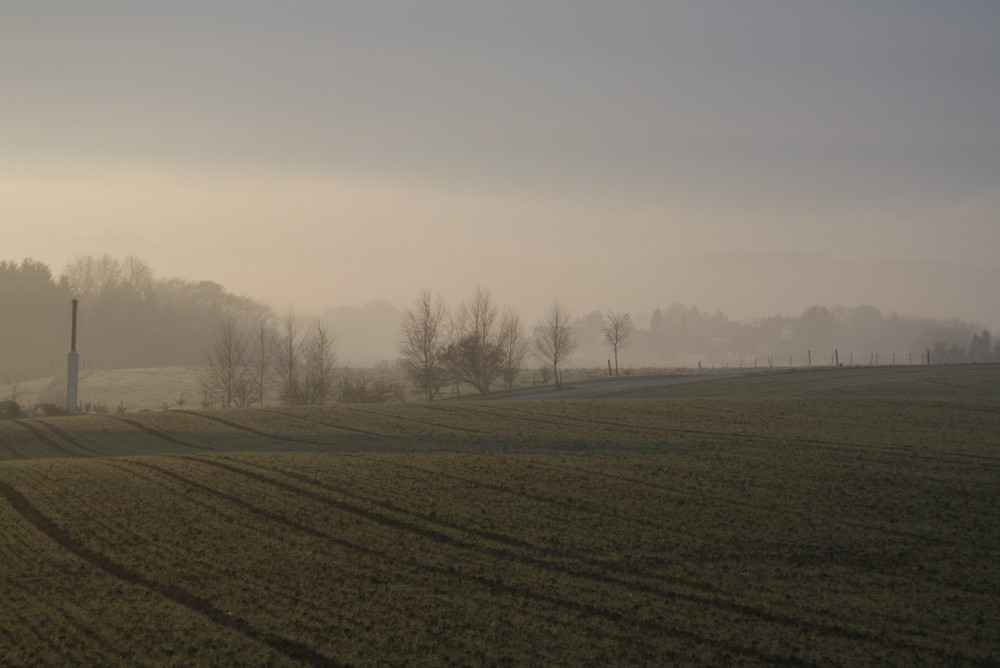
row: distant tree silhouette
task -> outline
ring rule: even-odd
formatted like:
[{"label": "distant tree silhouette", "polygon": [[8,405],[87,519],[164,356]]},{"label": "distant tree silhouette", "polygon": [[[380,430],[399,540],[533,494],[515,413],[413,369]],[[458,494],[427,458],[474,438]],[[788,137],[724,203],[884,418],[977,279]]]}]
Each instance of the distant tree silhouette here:
[{"label": "distant tree silhouette", "polygon": [[604,342],[613,349],[614,357],[614,371],[616,376],[619,375],[618,360],[618,355],[619,349],[630,346],[630,337],[632,336],[634,328],[630,315],[627,313],[622,314],[610,311],[604,316],[605,322],[603,331],[604,335]]},{"label": "distant tree silhouette", "polygon": [[334,337],[322,320],[317,317],[305,338],[303,349],[303,368],[302,403],[323,406],[334,399],[334,391],[336,356],[334,352]]},{"label": "distant tree silhouette", "polygon": [[275,357],[277,376],[279,380],[279,396],[282,402],[287,405],[298,405],[304,403],[301,376],[302,366],[303,344],[301,326],[294,310],[289,309],[282,318],[279,325],[280,329],[277,344],[275,348]]},{"label": "distant tree silhouette", "polygon": [[247,342],[236,320],[231,316],[225,316],[219,324],[216,341],[208,357],[208,364],[203,380],[203,389],[218,398],[224,408],[248,405],[252,380],[247,363]]},{"label": "distant tree silhouette", "polygon": [[498,309],[489,290],[480,286],[469,300],[460,305],[453,318],[451,340],[443,355],[444,365],[455,381],[467,383],[483,394],[488,393],[495,382],[502,375],[502,357],[499,339]]},{"label": "distant tree silhouette", "polygon": [[973,334],[968,351],[969,357],[969,361],[975,363],[988,363],[994,361],[992,336],[989,331],[984,329],[981,334]]},{"label": "distant tree silhouette", "polygon": [[501,317],[498,346],[500,359],[500,367],[505,389],[512,389],[521,369],[528,350],[528,342],[522,330],[520,316],[507,307]]},{"label": "distant tree silhouette", "polygon": [[534,331],[532,353],[540,362],[550,368],[555,379],[557,387],[561,387],[561,379],[559,375],[559,367],[574,351],[577,345],[570,329],[570,315],[568,311],[557,299],[552,304],[546,317],[536,327]]},{"label": "distant tree silhouette", "polygon": [[412,306],[404,309],[404,319],[400,333],[399,351],[408,377],[420,389],[427,401],[432,401],[434,396],[446,382],[444,363],[444,355],[447,348],[447,308],[441,296],[434,298],[429,291],[423,290],[418,296]]}]

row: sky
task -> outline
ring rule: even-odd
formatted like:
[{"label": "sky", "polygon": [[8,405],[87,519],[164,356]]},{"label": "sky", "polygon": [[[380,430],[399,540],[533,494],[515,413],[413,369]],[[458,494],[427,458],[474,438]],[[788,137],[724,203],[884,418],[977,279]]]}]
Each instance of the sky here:
[{"label": "sky", "polygon": [[282,309],[359,305],[380,297],[403,306],[425,287],[457,301],[482,284],[530,318],[556,297],[577,313],[598,309],[642,311],[680,301],[741,317],[802,310],[811,303],[873,304],[887,311],[979,320],[1000,328],[1000,84],[1000,4],[992,0],[839,0],[688,0],[382,1],[256,0],[193,2],[4,0],[0,16],[0,259],[36,258],[59,270],[76,254],[138,255],[160,276],[213,281]]}]

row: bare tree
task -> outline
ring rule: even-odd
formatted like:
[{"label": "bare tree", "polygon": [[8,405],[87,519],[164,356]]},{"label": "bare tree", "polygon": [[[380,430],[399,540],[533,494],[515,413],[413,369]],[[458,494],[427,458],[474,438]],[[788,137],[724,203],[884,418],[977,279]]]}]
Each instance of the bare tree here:
[{"label": "bare tree", "polygon": [[570,330],[570,315],[567,309],[557,299],[551,306],[548,314],[543,322],[536,326],[533,339],[532,354],[543,364],[551,369],[556,382],[557,387],[561,387],[561,380],[559,374],[559,365],[568,358],[576,348],[576,342]]},{"label": "bare tree", "polygon": [[255,323],[252,334],[249,338],[248,355],[248,365],[252,374],[254,397],[255,402],[263,408],[267,392],[272,383],[277,350],[277,334],[271,316],[262,316]]},{"label": "bare tree", "polygon": [[109,255],[105,254],[99,258],[89,255],[79,255],[73,258],[67,265],[61,278],[69,287],[73,293],[79,296],[98,296],[109,285],[116,283],[122,279],[123,271],[121,263]]},{"label": "bare tree", "polygon": [[293,310],[289,309],[281,320],[280,325],[280,331],[275,349],[275,361],[278,379],[280,383],[279,394],[281,401],[287,405],[295,405],[304,403],[302,392],[302,363],[303,345],[301,327],[297,316]]},{"label": "bare tree", "polygon": [[337,400],[341,403],[382,403],[404,400],[405,387],[401,381],[396,378],[387,364],[381,362],[376,365],[375,370],[358,370],[347,367],[343,368],[336,379]]},{"label": "bare tree", "polygon": [[433,299],[430,291],[424,290],[419,294],[412,307],[404,309],[404,319],[400,335],[400,352],[408,376],[422,391],[427,401],[432,401],[434,395],[446,382],[442,361],[447,343],[447,309],[442,298]]},{"label": "bare tree", "polygon": [[501,316],[498,345],[499,349],[501,373],[506,391],[512,389],[519,373],[528,350],[528,341],[523,332],[520,317],[517,313],[507,307]]},{"label": "bare tree", "polygon": [[20,380],[18,376],[15,376],[13,382],[5,372],[4,379],[9,391],[8,401],[15,402],[17,401],[17,393]]},{"label": "bare tree", "polygon": [[146,262],[134,255],[129,255],[119,264],[120,282],[128,293],[137,296],[149,296],[154,284],[152,271]]},{"label": "bare tree", "polygon": [[453,331],[452,340],[446,349],[444,355],[444,363],[456,381],[469,383],[483,394],[488,393],[492,385],[501,374],[501,361],[498,339],[497,316],[497,308],[488,289],[478,287],[472,298],[460,306],[452,323]]},{"label": "bare tree", "polygon": [[248,370],[246,364],[246,341],[237,323],[231,315],[226,315],[220,323],[215,343],[208,355],[208,367],[203,382],[205,391],[218,397],[224,408],[245,405],[250,381]]},{"label": "bare tree", "polygon": [[619,375],[618,364],[618,350],[627,347],[631,344],[629,340],[634,330],[633,324],[629,314],[618,314],[610,310],[604,317],[605,322],[603,331],[605,343],[613,348],[615,364],[615,376]]},{"label": "bare tree", "polygon": [[318,317],[310,330],[305,342],[303,353],[304,370],[303,379],[303,399],[306,404],[324,405],[333,399],[336,357],[333,348],[334,338],[323,321]]}]

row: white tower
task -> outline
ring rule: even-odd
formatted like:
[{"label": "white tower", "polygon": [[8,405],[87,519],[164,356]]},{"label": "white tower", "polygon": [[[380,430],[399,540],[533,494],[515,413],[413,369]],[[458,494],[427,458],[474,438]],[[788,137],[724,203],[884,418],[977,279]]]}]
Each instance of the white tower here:
[{"label": "white tower", "polygon": [[78,300],[73,298],[72,306],[71,350],[68,355],[67,385],[66,400],[66,409],[70,412],[76,412],[77,408],[78,380],[78,376],[79,356],[76,349],[77,312]]}]

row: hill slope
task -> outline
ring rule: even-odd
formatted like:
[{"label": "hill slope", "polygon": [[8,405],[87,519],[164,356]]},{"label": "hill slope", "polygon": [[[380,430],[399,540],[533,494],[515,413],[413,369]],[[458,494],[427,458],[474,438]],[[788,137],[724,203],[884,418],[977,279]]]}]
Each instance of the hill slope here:
[{"label": "hill slope", "polygon": [[6,565],[0,577],[0,663],[370,665],[411,663],[628,664],[728,663],[988,665],[1000,652],[1000,577],[992,566],[1000,554],[1000,402],[966,392],[958,396],[771,396],[511,402],[485,402],[202,412],[171,411],[0,422],[0,552]]}]

